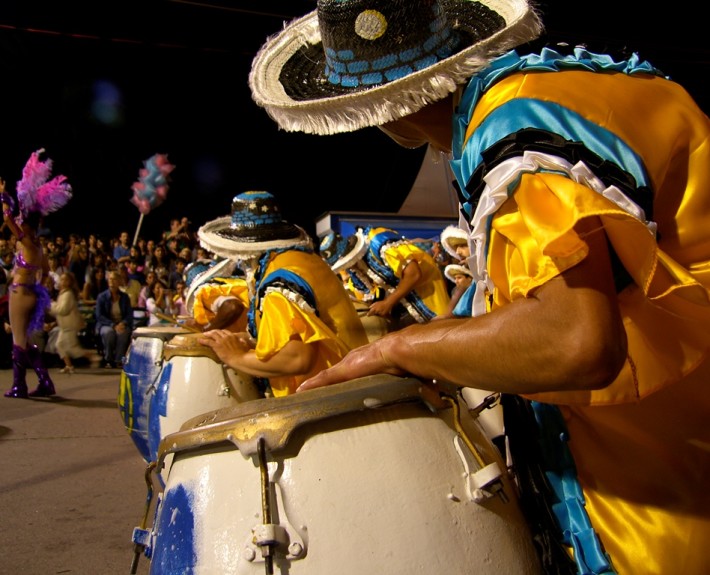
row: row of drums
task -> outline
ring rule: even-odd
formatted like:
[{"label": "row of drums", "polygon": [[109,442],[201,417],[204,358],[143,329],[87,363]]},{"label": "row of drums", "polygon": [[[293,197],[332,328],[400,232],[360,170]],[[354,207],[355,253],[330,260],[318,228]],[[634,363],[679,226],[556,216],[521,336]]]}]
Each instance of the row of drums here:
[{"label": "row of drums", "polygon": [[147,501],[142,521],[133,533],[135,552],[131,573],[142,555],[150,562],[150,575],[208,575],[265,573],[323,575],[473,573],[486,575],[542,573],[518,499],[515,484],[474,410],[457,394],[432,394],[418,379],[374,376],[280,398],[264,397],[251,378],[223,365],[210,349],[197,343],[198,334],[176,327],[136,328],[121,376],[119,407],[125,426],[146,464]]}]

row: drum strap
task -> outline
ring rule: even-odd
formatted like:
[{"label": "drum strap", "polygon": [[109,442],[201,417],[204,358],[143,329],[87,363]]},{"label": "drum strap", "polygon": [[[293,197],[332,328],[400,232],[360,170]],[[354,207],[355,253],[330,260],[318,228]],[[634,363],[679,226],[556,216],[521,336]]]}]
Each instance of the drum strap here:
[{"label": "drum strap", "polygon": [[519,483],[522,508],[533,531],[534,540],[547,575],[612,575],[616,574],[586,511],[583,491],[578,481],[574,459],[567,445],[568,432],[558,406],[528,400],[516,395],[503,394],[501,398],[506,434],[508,438],[515,476]]}]

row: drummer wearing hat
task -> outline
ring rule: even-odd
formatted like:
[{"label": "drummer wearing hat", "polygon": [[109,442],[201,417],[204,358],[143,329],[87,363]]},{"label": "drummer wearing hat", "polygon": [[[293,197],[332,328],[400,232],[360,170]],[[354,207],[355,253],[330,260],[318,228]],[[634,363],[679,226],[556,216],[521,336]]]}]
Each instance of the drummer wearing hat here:
[{"label": "drummer wearing hat", "polygon": [[267,379],[271,392],[277,397],[293,393],[300,383],[341,360],[349,351],[368,342],[365,330],[340,279],[314,251],[310,237],[302,228],[283,220],[274,196],[267,191],[248,191],[233,197],[231,215],[208,222],[197,231],[200,244],[213,253],[233,261],[244,271],[249,303],[248,318],[248,333],[236,333],[224,329],[210,330],[200,335],[199,342],[212,348],[224,363],[235,369],[257,377]]},{"label": "drummer wearing hat", "polygon": [[449,296],[444,278],[432,256],[413,242],[408,240],[395,230],[383,227],[369,227],[357,231],[346,239],[336,232],[331,232],[322,239],[319,250],[321,255],[336,273],[347,273],[347,287],[361,300],[368,304],[367,316],[379,316],[393,319],[397,329],[415,322],[425,323],[446,310],[449,303]]},{"label": "drummer wearing hat", "polygon": [[[710,121],[685,90],[636,53],[608,54],[572,44],[530,43],[543,33],[536,6],[525,0],[318,0],[316,10],[290,23],[266,42],[254,60],[249,78],[253,99],[285,130],[327,135],[376,126],[405,147],[428,146],[447,155],[460,191],[460,227],[469,235],[476,287],[471,317],[435,321],[403,328],[353,351],[341,363],[303,383],[302,390],[379,373],[406,374],[501,392],[515,465],[532,462],[540,473],[519,474],[519,478],[555,477],[527,501],[546,503],[557,526],[537,538],[552,543],[543,559],[561,565],[572,556],[578,573],[705,574],[710,564],[710,425],[710,271]],[[530,458],[537,447],[549,457]],[[568,553],[555,555],[557,541]],[[642,19],[629,19],[629,26],[641,26]]]}]

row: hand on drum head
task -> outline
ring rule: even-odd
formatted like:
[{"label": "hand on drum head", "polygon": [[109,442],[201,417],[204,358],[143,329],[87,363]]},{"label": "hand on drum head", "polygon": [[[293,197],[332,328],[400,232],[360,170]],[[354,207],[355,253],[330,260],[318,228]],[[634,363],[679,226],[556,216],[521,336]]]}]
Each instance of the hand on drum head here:
[{"label": "hand on drum head", "polygon": [[217,355],[223,363],[232,366],[237,366],[243,362],[245,355],[249,353],[253,346],[251,340],[246,332],[235,333],[227,330],[209,330],[198,337],[198,342],[201,344],[211,348]]},{"label": "hand on drum head", "polygon": [[390,334],[371,343],[354,349],[347,354],[341,361],[330,368],[322,371],[315,376],[305,381],[298,387],[297,392],[308,390],[371,375],[386,374],[398,376],[404,376],[408,373],[395,366],[393,361],[388,359],[392,351],[391,344],[395,341],[393,337],[397,334]]}]

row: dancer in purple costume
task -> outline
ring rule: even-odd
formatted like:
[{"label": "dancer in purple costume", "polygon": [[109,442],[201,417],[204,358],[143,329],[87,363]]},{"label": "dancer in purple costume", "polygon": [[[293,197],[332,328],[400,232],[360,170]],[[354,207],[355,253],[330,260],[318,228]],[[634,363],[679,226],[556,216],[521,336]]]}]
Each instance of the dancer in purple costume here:
[{"label": "dancer in purple costume", "polygon": [[[30,337],[34,331],[42,329],[45,313],[51,302],[48,292],[42,284],[42,279],[49,269],[47,259],[36,233],[40,222],[40,218],[61,208],[71,199],[71,189],[64,176],[56,176],[50,180],[52,160],[40,161],[38,156],[45,150],[38,150],[32,154],[23,171],[23,177],[17,184],[17,203],[19,207],[19,215],[14,217],[15,201],[5,190],[5,182],[0,178],[0,196],[2,200],[4,222],[17,239],[15,263],[9,288],[9,316],[13,340],[12,358],[13,372],[13,387],[3,395],[13,398],[44,397],[55,395],[55,389],[38,347],[30,342]],[[28,392],[26,380],[27,367],[34,369],[39,382],[35,390]]]}]

